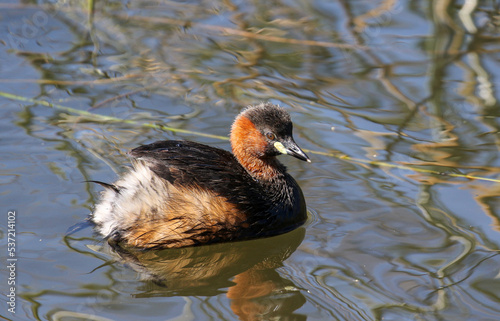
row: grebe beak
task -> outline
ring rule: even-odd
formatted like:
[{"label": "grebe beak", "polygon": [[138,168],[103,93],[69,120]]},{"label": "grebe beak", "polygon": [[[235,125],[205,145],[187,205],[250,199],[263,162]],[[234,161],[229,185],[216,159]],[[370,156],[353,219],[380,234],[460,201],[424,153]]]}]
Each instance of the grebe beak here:
[{"label": "grebe beak", "polygon": [[309,158],[300,148],[295,142],[294,143],[293,137],[282,142],[276,142],[275,141],[274,146],[280,153],[289,155],[304,161],[311,162]]}]

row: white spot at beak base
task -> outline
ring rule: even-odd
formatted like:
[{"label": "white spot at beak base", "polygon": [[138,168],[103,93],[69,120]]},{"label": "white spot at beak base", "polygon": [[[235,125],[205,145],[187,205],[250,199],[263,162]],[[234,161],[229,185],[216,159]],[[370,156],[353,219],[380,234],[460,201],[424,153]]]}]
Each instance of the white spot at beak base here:
[{"label": "white spot at beak base", "polygon": [[281,142],[276,142],[275,141],[274,146],[279,152],[283,154],[287,154],[287,150]]}]

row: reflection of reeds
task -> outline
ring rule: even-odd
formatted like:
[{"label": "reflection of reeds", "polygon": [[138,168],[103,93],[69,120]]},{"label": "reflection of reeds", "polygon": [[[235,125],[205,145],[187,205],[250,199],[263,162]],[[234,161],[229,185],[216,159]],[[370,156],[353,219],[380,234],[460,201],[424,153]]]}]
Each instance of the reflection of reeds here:
[{"label": "reflection of reeds", "polygon": [[58,104],[52,103],[42,100],[33,99],[15,95],[12,95],[4,92],[0,92],[0,96],[10,99],[41,105],[81,116],[77,119],[72,119],[72,121],[77,122],[113,123],[132,124],[130,125],[139,126],[157,129],[179,133],[194,134],[198,136],[227,140],[227,137],[198,132],[195,132],[178,128],[175,128],[159,124],[147,123],[139,123],[134,120],[117,118],[117,117],[98,114],[65,106]]},{"label": "reflection of reeds", "polygon": [[361,45],[355,45],[343,43],[338,43],[323,41],[318,41],[303,39],[296,39],[265,34],[265,30],[261,30],[256,32],[252,32],[226,27],[206,24],[183,20],[164,17],[149,17],[139,16],[115,15],[115,17],[125,20],[132,20],[150,23],[155,23],[178,26],[192,30],[196,28],[205,32],[214,32],[222,36],[239,36],[244,38],[253,39],[269,42],[281,43],[305,46],[312,46],[330,48],[352,49],[365,50],[369,48]]},{"label": "reflection of reeds", "polygon": [[[481,39],[496,39],[494,35],[488,38],[475,28],[469,28],[474,9],[457,13],[472,34],[467,39],[464,30],[449,16],[458,11],[444,9],[446,2],[437,1],[429,15],[435,25],[435,35],[429,43],[435,47],[426,53],[432,58],[423,82],[428,81],[430,85],[417,95],[408,94],[416,89],[398,80],[406,78],[414,81],[418,75],[401,75],[397,68],[423,63],[407,60],[403,53],[387,62],[389,50],[399,51],[387,42],[383,47],[369,44],[386,27],[393,27],[401,10],[417,10],[412,7],[404,8],[394,0],[387,0],[374,7],[366,4],[355,7],[348,1],[340,1],[341,15],[316,11],[312,5],[304,12],[298,7],[283,5],[276,14],[257,3],[253,3],[255,13],[240,12],[241,8],[226,4],[220,8],[223,19],[229,18],[231,26],[208,23],[203,19],[213,17],[216,11],[200,6],[170,2],[162,5],[172,9],[170,16],[146,15],[140,2],[133,4],[127,15],[120,8],[89,0],[86,6],[66,6],[62,3],[38,6],[1,4],[2,8],[39,8],[58,12],[57,16],[75,30],[79,28],[78,18],[84,23],[92,41],[82,36],[82,46],[93,46],[93,66],[98,43],[105,43],[116,51],[114,59],[117,64],[108,68],[117,74],[90,77],[47,71],[43,64],[59,65],[62,60],[57,56],[18,51],[45,75],[42,79],[7,79],[0,82],[18,82],[60,86],[84,86],[107,85],[114,86],[112,96],[104,89],[106,95],[92,106],[100,107],[107,103],[141,92],[151,92],[201,101],[229,101],[244,105],[250,100],[284,99],[291,105],[313,104],[339,113],[349,129],[357,130],[356,118],[383,124],[397,122],[396,139],[386,144],[385,149],[389,156],[412,130],[411,126],[426,124],[435,134],[431,143],[413,144],[427,161],[418,165],[427,166],[455,167],[446,157],[458,156],[448,151],[450,145],[439,141],[459,136],[457,123],[465,120],[455,106],[446,106],[446,88],[442,87],[447,68],[454,65],[464,66],[463,57],[470,57],[469,71],[474,74],[462,84],[461,99],[474,102],[485,112],[495,104],[493,88],[487,71],[481,65],[481,54],[495,52]],[[362,107],[356,107],[356,99],[339,95],[344,86],[355,85],[356,81],[365,81],[387,96],[383,104],[393,105],[387,109],[376,103]],[[138,123],[132,121],[90,113],[85,115],[76,109],[70,112],[102,122]],[[144,30],[158,41],[158,48],[144,47],[142,41]],[[342,16],[347,27],[343,35],[330,25]],[[145,122],[140,126],[186,133],[190,132]],[[455,176],[482,179],[476,175],[469,176],[455,173],[449,173],[436,179]],[[63,58],[82,48],[76,47],[58,55]],[[455,119],[452,128],[446,124],[449,112]],[[494,123],[484,120],[476,126],[484,125],[498,129]],[[363,73],[372,69],[378,71],[367,80]],[[493,166],[476,167],[485,173],[494,174],[490,170]],[[345,75],[341,67],[334,68],[338,62],[348,65]],[[471,169],[476,168],[456,162],[456,167]],[[357,94],[368,95],[378,93],[368,90]],[[360,77],[351,75],[352,70],[360,70]],[[441,25],[447,25],[454,33],[446,32]],[[470,161],[464,153],[461,157],[462,163]],[[203,133],[195,133],[199,136],[219,137]],[[380,114],[375,118],[370,113],[375,110]],[[376,166],[381,160],[367,161]],[[387,158],[383,163],[391,165],[391,159]],[[479,89],[479,95],[474,96],[474,89]],[[155,11],[155,7],[148,5],[148,10]],[[420,54],[419,47],[411,49]],[[141,10],[134,14],[134,6]],[[439,169],[429,172],[439,174]],[[470,49],[465,44],[474,44]]]}]

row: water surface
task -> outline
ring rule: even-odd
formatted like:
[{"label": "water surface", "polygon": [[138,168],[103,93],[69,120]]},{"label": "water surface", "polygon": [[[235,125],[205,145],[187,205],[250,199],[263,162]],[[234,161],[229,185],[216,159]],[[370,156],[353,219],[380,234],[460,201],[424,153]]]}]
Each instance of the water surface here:
[{"label": "water surface", "polygon": [[[87,2],[62,0],[14,1],[0,3],[0,126],[2,218],[0,225],[2,260],[1,306],[7,307],[8,211],[16,211],[16,314],[0,309],[3,318],[15,320],[271,320],[494,320],[500,319],[499,196],[499,109],[498,96],[500,61],[498,6],[496,2],[396,1],[182,1],[95,1],[92,9]],[[311,156],[312,164],[281,157],[303,189],[311,218],[303,228],[275,238],[161,252],[118,254],[103,245],[88,226],[68,236],[66,230],[88,217],[101,189],[85,180],[112,181],[129,166],[126,150],[161,139],[190,139],[229,150],[229,126],[242,107],[267,100],[285,106],[292,115],[296,140]]]}]

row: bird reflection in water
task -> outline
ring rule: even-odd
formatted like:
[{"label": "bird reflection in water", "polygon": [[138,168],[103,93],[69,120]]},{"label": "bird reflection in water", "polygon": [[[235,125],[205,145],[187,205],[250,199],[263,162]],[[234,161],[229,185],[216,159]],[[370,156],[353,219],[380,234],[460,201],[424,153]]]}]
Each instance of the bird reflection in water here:
[{"label": "bird reflection in water", "polygon": [[118,261],[125,264],[137,272],[143,283],[135,297],[209,296],[219,295],[227,288],[226,296],[231,302],[231,308],[240,320],[266,320],[270,319],[305,320],[305,316],[295,313],[307,300],[291,280],[282,277],[277,271],[288,257],[297,249],[304,237],[305,229],[301,227],[288,233],[273,237],[253,240],[165,250],[149,251],[130,249],[114,246],[113,251],[118,257]]}]

